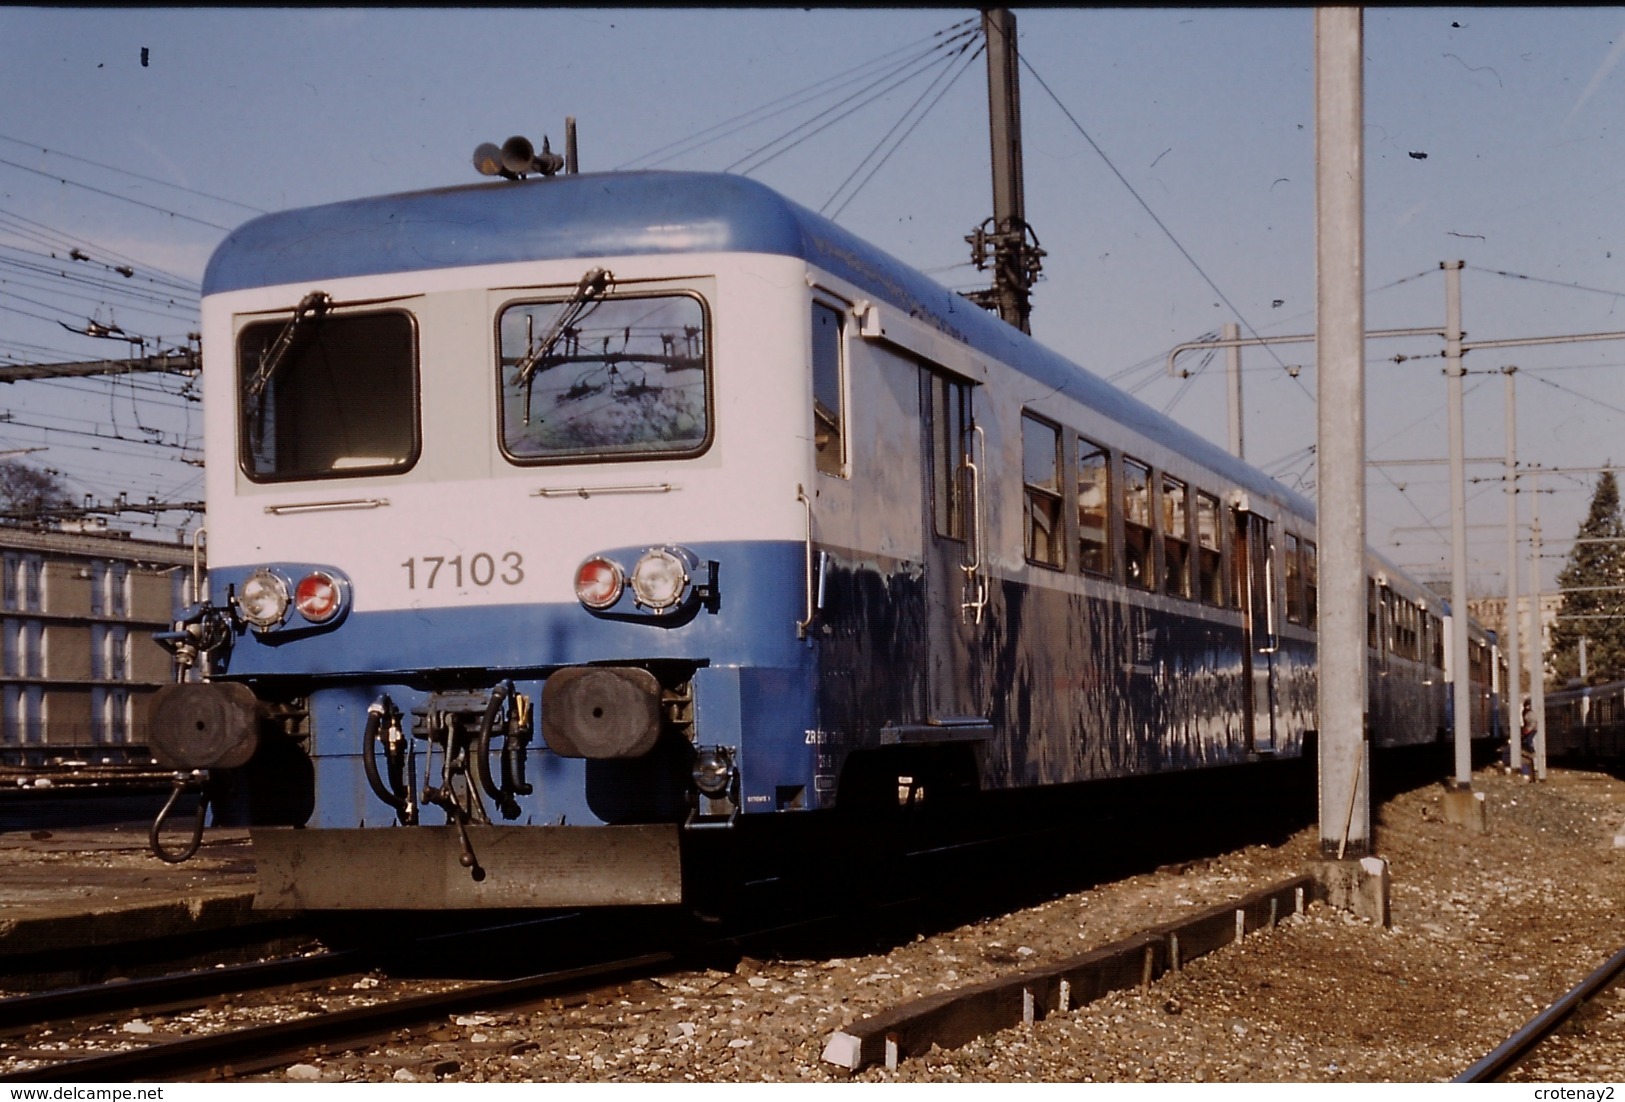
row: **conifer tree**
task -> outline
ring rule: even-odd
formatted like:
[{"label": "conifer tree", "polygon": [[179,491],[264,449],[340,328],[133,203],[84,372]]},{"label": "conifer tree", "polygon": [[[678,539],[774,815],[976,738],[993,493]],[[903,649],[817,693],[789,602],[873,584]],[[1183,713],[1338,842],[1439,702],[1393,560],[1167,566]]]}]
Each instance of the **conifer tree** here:
[{"label": "conifer tree", "polygon": [[1577,540],[1556,580],[1563,591],[1563,604],[1553,626],[1551,662],[1558,687],[1579,676],[1579,640],[1586,639],[1587,680],[1593,684],[1625,677],[1625,590],[1611,591],[1606,587],[1625,587],[1625,521],[1621,518],[1619,488],[1612,471],[1605,471],[1599,480],[1586,517],[1578,529]]}]

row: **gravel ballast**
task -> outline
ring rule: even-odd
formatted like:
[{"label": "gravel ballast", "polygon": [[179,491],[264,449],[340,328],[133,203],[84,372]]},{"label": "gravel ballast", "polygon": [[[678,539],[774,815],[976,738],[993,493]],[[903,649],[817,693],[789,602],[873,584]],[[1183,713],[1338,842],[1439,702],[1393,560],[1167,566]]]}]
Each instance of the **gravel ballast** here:
[{"label": "gravel ballast", "polygon": [[[1108,883],[1020,911],[918,939],[881,954],[843,959],[743,961],[736,970],[669,975],[576,1005],[476,1015],[450,1022],[429,1041],[327,1059],[298,1073],[326,1080],[761,1082],[1331,1082],[1444,1081],[1458,1074],[1625,944],[1625,783],[1606,775],[1558,770],[1538,785],[1488,769],[1473,780],[1488,802],[1487,835],[1445,822],[1437,785],[1401,794],[1376,809],[1378,854],[1391,862],[1393,923],[1389,929],[1321,905],[1198,960],[1147,988],[1117,992],[1081,1007],[944,1050],[851,1074],[819,1059],[832,1032],[909,1000],[1060,961],[1302,873],[1319,857],[1319,829],[1302,830],[1281,846],[1256,847]],[[1625,998],[1616,990],[1599,999],[1553,1056],[1513,1073],[1513,1078],[1592,1082],[1625,1079]]]}]

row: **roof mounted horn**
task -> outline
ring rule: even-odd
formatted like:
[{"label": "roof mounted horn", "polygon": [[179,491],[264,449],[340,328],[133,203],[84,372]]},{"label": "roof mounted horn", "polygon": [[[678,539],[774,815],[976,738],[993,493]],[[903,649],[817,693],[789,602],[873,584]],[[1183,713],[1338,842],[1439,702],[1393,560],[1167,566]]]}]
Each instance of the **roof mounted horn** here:
[{"label": "roof mounted horn", "polygon": [[483,175],[501,176],[507,179],[521,179],[531,174],[538,174],[548,178],[556,174],[565,166],[565,158],[551,151],[548,139],[545,135],[539,153],[527,138],[515,135],[498,147],[493,143],[481,143],[474,152],[473,165]]}]

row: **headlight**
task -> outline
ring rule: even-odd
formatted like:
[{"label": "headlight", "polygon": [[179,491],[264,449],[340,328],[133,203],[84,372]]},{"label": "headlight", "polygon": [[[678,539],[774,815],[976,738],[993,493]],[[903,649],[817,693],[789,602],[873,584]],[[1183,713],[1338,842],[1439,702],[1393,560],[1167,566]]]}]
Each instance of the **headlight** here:
[{"label": "headlight", "polygon": [[614,605],[621,597],[624,587],[624,575],[621,567],[614,561],[601,556],[594,556],[581,564],[576,572],[575,591],[581,603],[589,609],[602,610]]},{"label": "headlight", "polygon": [[276,574],[263,569],[255,571],[244,583],[235,601],[244,619],[257,628],[267,628],[280,624],[286,615],[289,602],[289,594],[286,582]]},{"label": "headlight", "polygon": [[645,552],[636,563],[632,571],[630,583],[637,604],[658,612],[676,606],[685,596],[689,582],[688,567],[678,555],[665,548],[654,548]]},{"label": "headlight", "polygon": [[721,746],[697,747],[697,754],[692,767],[691,776],[696,788],[702,793],[711,797],[726,796],[731,786],[734,772],[732,752],[729,748]]}]

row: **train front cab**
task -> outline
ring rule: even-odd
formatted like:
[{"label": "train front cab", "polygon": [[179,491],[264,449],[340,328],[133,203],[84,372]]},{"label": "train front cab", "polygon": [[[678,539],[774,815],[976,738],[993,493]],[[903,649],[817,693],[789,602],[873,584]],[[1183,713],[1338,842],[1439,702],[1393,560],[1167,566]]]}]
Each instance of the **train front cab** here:
[{"label": "train front cab", "polygon": [[[679,902],[683,834],[728,829],[744,815],[812,810],[834,802],[836,765],[820,753],[809,620],[818,610],[808,524],[815,458],[805,265],[780,256],[606,258],[622,275],[617,285],[541,378],[518,378],[526,350],[573,304],[586,262],[468,277],[482,282],[423,296],[411,276],[330,281],[321,321],[297,322],[305,289],[256,288],[213,297],[206,314],[211,349],[210,384],[239,396],[210,406],[211,584],[218,603],[184,617],[177,634],[203,646],[213,683],[175,687],[167,714],[190,767],[218,765],[219,822],[252,823],[263,907],[428,908]],[[555,409],[612,409],[588,427],[613,439],[626,406],[653,408],[645,423],[684,433],[677,454],[532,461],[555,443],[533,427]],[[399,373],[407,429],[392,440],[350,429],[387,369]],[[299,388],[322,383],[344,353],[369,380],[308,413]],[[380,325],[399,331],[400,364],[356,351]],[[289,331],[293,350],[272,374],[262,368]]]}]

